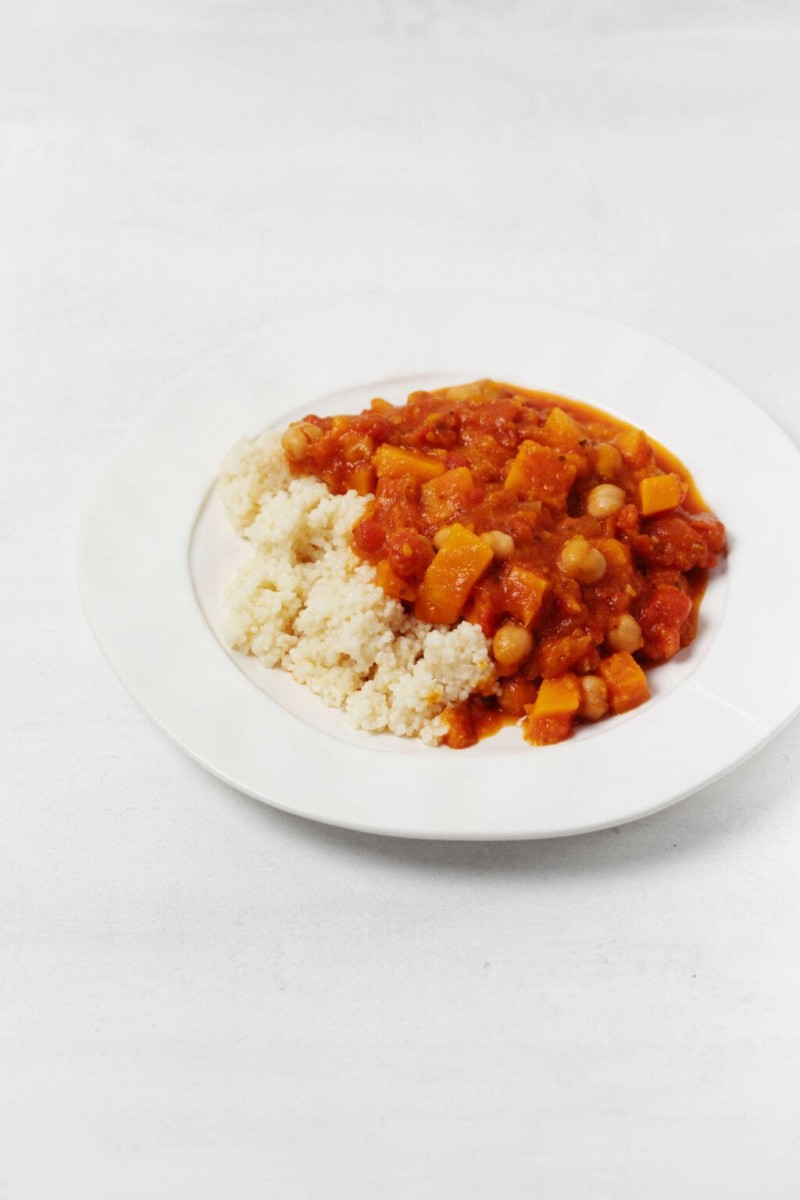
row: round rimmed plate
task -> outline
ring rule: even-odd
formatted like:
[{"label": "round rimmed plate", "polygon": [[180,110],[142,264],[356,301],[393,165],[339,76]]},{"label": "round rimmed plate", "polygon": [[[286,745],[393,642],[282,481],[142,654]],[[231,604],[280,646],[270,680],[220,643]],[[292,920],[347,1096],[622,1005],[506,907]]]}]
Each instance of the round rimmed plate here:
[{"label": "round rimmed plate", "polygon": [[[354,303],[268,332],[184,378],[136,426],[86,516],[78,554],[81,589],[90,625],[112,666],[138,703],[183,749],[228,784],[280,808],[331,824],[398,836],[464,839],[536,838],[586,832],[642,817],[683,798],[737,765],[784,725],[800,706],[800,647],[788,638],[776,650],[776,631],[792,619],[800,582],[800,563],[780,551],[795,540],[792,522],[800,500],[800,453],[763,412],[730,383],[674,348],[634,329],[584,313],[506,300],[416,299]],[[225,650],[217,636],[220,589],[240,549],[221,518],[212,486],[221,458],[237,438],[309,413],[357,412],[374,394],[401,401],[416,386],[439,386],[487,376],[580,399],[640,426],[684,461],[708,502],[728,526],[731,550],[726,566],[711,575],[696,643],[670,663],[649,673],[654,699],[633,712],[589,728],[564,744],[533,750],[513,727],[471,749],[458,752],[350,730],[343,718],[285,676]]]}]

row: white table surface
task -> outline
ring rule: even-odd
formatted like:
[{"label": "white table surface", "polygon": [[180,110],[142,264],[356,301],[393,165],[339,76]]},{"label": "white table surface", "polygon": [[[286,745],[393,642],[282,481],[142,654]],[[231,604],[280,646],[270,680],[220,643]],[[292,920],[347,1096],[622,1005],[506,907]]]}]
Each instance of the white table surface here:
[{"label": "white table surface", "polygon": [[579,305],[638,324],[680,345],[746,388],[800,443],[800,70],[800,8],[787,0],[545,0],[541,2],[184,0],[5,0],[0,12],[0,298],[2,304],[0,530],[2,587],[0,733],[3,833],[0,851],[0,1197],[4,1200],[252,1200],[471,1200],[491,1196],[549,1200],[796,1199],[800,1193],[800,904],[800,727],[796,721],[742,769],[679,806],[635,825],[575,839],[530,844],[421,844],[346,833],[291,818],[234,793],[186,759],[135,707],[102,659],[83,621],[74,575],[75,530],[89,494],[132,420],[181,372],[275,318],[353,297],[450,281],[454,290],[492,288]]}]

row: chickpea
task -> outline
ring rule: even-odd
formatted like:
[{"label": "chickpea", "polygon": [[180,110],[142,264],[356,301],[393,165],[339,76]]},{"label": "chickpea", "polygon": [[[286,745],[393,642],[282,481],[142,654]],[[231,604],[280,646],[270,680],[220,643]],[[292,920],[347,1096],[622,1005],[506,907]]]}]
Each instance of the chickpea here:
[{"label": "chickpea", "polygon": [[495,659],[500,666],[507,667],[519,664],[529,655],[533,646],[533,638],[529,630],[508,621],[498,629],[494,636],[492,646]]},{"label": "chickpea", "polygon": [[608,710],[607,686],[601,677],[592,674],[579,677],[579,685],[581,694],[579,711],[579,715],[588,720],[595,721],[601,718]]},{"label": "chickpea", "polygon": [[318,426],[310,422],[300,422],[289,427],[281,437],[281,444],[288,459],[293,462],[301,462],[306,457],[309,445],[323,437],[323,430]]},{"label": "chickpea", "polygon": [[480,535],[482,540],[491,548],[495,558],[501,561],[505,561],[513,554],[515,547],[514,539],[508,534],[498,530],[491,530]]},{"label": "chickpea", "polygon": [[606,637],[606,642],[613,651],[625,651],[632,653],[642,647],[643,643],[642,631],[638,622],[631,614],[624,614],[619,619],[615,626],[609,631]]},{"label": "chickpea", "polygon": [[443,526],[433,534],[432,541],[434,548],[438,551],[442,546],[450,531],[451,526]]},{"label": "chickpea", "polygon": [[595,468],[598,475],[603,479],[608,480],[616,478],[622,469],[622,458],[618,449],[609,443],[601,443],[596,446],[595,453]]},{"label": "chickpea", "polygon": [[603,483],[591,489],[586,498],[586,512],[593,517],[600,519],[610,516],[619,511],[625,502],[625,493],[622,488],[610,483]]},{"label": "chickpea", "polygon": [[594,547],[582,535],[576,535],[567,541],[563,547],[560,556],[560,564],[565,573],[580,583],[589,584],[598,582],[604,575],[606,571],[606,561],[604,555]]},{"label": "chickpea", "polygon": [[448,388],[446,392],[447,399],[452,402],[460,402],[480,394],[481,388],[480,382],[479,382]]}]

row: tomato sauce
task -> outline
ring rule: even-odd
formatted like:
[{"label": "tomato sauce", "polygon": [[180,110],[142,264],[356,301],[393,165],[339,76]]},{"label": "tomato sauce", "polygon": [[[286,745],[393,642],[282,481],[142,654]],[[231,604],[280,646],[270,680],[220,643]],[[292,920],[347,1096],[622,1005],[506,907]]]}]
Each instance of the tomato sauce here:
[{"label": "tomato sauce", "polygon": [[707,572],[725,550],[725,527],[707,508],[683,464],[640,430],[577,401],[487,380],[458,387],[412,393],[402,407],[377,399],[361,415],[326,418],[310,416],[285,432],[283,446],[294,471],[318,476],[337,494],[351,489],[374,498],[352,532],[355,552],[374,565],[381,586],[421,619],[450,626],[465,618],[480,625],[492,648],[497,678],[491,695],[475,695],[446,713],[449,746],[460,749],[520,718],[527,739],[542,746],[568,737],[577,723],[629,710],[650,695],[643,666],[665,661],[693,640]]}]

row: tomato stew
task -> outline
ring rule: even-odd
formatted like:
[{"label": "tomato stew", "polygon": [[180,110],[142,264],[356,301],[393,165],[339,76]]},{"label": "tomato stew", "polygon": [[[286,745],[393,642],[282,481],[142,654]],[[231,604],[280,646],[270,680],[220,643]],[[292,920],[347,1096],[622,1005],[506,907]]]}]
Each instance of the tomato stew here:
[{"label": "tomato stew", "polygon": [[567,739],[576,724],[632,709],[650,696],[643,665],[664,662],[693,640],[707,571],[725,550],[725,527],[705,506],[685,467],[639,430],[576,401],[486,380],[462,386],[411,394],[403,407],[377,399],[359,416],[309,417],[286,430],[282,444],[294,472],[314,474],[338,494],[350,489],[375,496],[352,533],[355,552],[374,565],[382,588],[426,622],[451,625],[465,619],[479,624],[491,645],[497,679],[491,694],[474,696],[446,713],[449,746],[463,749],[507,723],[522,720],[525,738],[539,746]]}]

